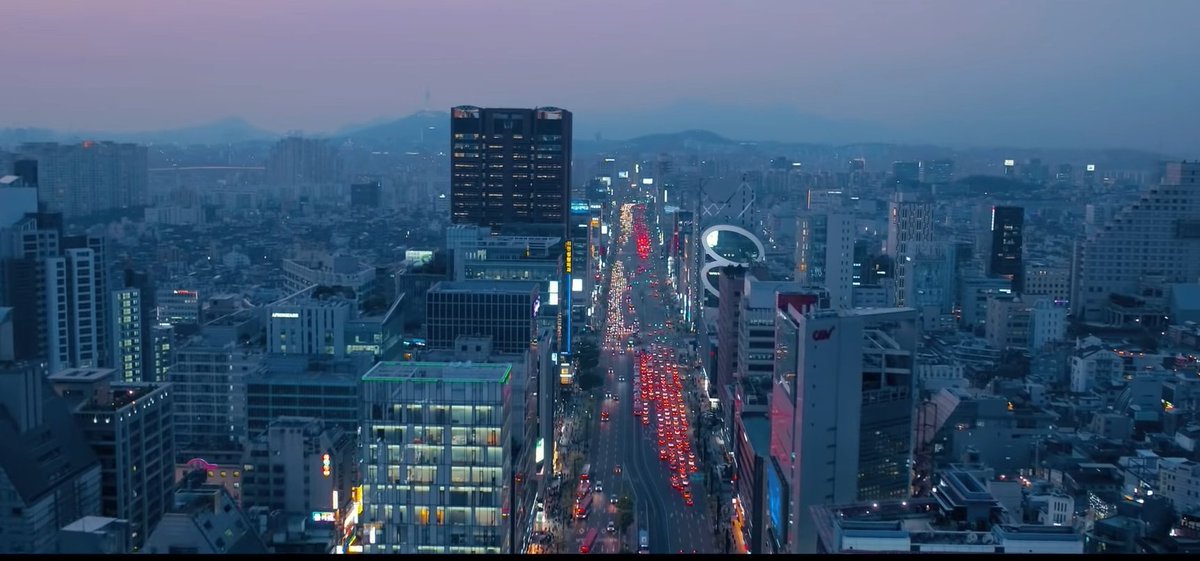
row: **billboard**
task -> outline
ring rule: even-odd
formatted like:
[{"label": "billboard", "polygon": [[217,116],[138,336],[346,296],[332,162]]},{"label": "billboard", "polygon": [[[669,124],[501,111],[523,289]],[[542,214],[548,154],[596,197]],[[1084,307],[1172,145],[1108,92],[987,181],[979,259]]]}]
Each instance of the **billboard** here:
[{"label": "billboard", "polygon": [[788,491],[777,462],[772,456],[766,469],[768,486],[767,493],[768,513],[776,536],[787,536],[787,519]]}]

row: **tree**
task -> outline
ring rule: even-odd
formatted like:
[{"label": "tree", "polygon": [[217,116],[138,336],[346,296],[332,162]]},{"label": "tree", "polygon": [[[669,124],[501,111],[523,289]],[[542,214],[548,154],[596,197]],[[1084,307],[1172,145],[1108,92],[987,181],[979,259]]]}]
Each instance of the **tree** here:
[{"label": "tree", "polygon": [[598,388],[603,384],[604,380],[602,374],[601,376],[595,367],[584,370],[577,375],[577,381],[581,389],[588,391]]},{"label": "tree", "polygon": [[576,341],[573,353],[575,356],[577,368],[581,371],[585,372],[589,370],[597,368],[599,364],[600,353],[599,348],[594,338],[588,337],[584,338],[580,338]]},{"label": "tree", "polygon": [[622,532],[632,524],[634,516],[633,509],[633,500],[627,495],[620,497],[617,506],[617,524]]}]

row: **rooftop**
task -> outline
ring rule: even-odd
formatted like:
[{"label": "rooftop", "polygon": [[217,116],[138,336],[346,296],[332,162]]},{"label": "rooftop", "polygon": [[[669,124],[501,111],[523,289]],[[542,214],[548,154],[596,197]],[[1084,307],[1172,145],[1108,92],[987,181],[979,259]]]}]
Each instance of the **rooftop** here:
[{"label": "rooftop", "polygon": [[92,533],[101,532],[110,524],[120,521],[120,519],[100,516],[85,516],[68,524],[61,529],[64,531],[73,532]]},{"label": "rooftop", "polygon": [[52,382],[60,382],[87,383],[101,381],[107,379],[111,379],[115,372],[115,369],[107,368],[73,368],[60,371],[50,375],[46,378]]},{"label": "rooftop", "polygon": [[506,384],[512,369],[512,363],[437,362],[380,362],[364,375],[362,380],[366,382],[378,381],[395,382],[437,382],[462,383],[493,383]]},{"label": "rooftop", "polygon": [[102,402],[90,401],[80,406],[78,411],[82,413],[93,412],[106,412],[119,410],[134,403],[158,390],[162,386],[151,383],[146,384],[140,383],[123,383],[112,386],[111,402]]},{"label": "rooftop", "polygon": [[494,293],[527,294],[537,289],[539,283],[531,281],[440,281],[431,287],[429,292],[436,292],[447,293],[451,292],[464,293]]},{"label": "rooftop", "polygon": [[754,452],[761,455],[766,456],[770,454],[770,447],[771,427],[770,420],[764,415],[742,415],[742,421],[747,437]]}]

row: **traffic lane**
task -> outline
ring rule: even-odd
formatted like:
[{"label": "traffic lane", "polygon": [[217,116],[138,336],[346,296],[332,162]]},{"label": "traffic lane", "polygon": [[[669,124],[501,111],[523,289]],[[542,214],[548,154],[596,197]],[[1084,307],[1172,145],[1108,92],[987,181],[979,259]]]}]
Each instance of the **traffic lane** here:
[{"label": "traffic lane", "polygon": [[[706,506],[706,495],[701,486],[689,487],[692,491],[694,506],[690,507],[686,506],[680,493],[664,483],[662,490],[664,503],[668,504],[668,517],[673,528],[680,530],[674,533],[678,537],[670,542],[668,552],[690,551],[707,552],[712,550],[712,527],[708,520]],[[644,319],[656,324],[665,321],[665,310],[660,310],[658,306],[643,306]],[[670,475],[670,471],[664,463],[659,471],[665,482]],[[669,337],[669,341],[676,341],[675,337]]]},{"label": "traffic lane", "polygon": [[647,529],[651,535],[651,552],[665,552],[667,545],[663,536],[667,532],[662,520],[665,506],[655,487],[651,483],[654,472],[652,463],[647,460],[646,444],[640,437],[642,427],[640,418],[632,415],[633,401],[632,394],[637,365],[632,354],[625,354],[620,357],[622,372],[626,374],[627,384],[622,390],[626,398],[627,406],[622,408],[622,416],[628,421],[623,441],[624,453],[627,464],[625,468],[637,496],[637,502],[643,515],[637,522],[637,527]]},{"label": "traffic lane", "polygon": [[[605,392],[614,391],[615,376],[611,381],[606,374],[601,388],[596,391],[597,398],[594,416],[590,421],[594,430],[591,443],[591,449],[585,462],[592,466],[590,477],[593,483],[591,510],[580,529],[580,540],[589,529],[596,529],[602,536],[597,539],[598,551],[605,551],[615,543],[615,538],[607,539],[607,526],[610,521],[615,521],[615,506],[610,503],[610,493],[619,493],[619,481],[609,477],[614,474],[614,467],[620,463],[620,446],[614,434],[619,435],[618,428],[612,426],[614,414],[612,410],[613,401],[604,398]],[[603,411],[609,411],[609,421],[603,421]]]},{"label": "traffic lane", "polygon": [[[631,404],[630,415],[632,421],[627,440],[627,453],[636,472],[634,476],[641,494],[645,501],[648,517],[646,528],[649,532],[651,553],[664,553],[670,551],[669,534],[671,534],[667,519],[667,506],[663,496],[660,482],[656,443],[652,441],[646,432],[650,427],[643,426],[639,417],[633,417]],[[637,368],[636,362],[630,358],[630,371]]]}]

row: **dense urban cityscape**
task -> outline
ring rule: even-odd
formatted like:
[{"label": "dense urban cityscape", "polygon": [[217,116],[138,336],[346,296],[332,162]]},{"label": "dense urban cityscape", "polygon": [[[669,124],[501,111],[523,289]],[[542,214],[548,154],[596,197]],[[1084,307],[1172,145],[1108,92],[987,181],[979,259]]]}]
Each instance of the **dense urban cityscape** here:
[{"label": "dense urban cityscape", "polygon": [[220,134],[89,135],[27,127],[0,132],[0,553],[417,554],[1200,553],[1200,160],[1186,150],[1026,148],[876,142],[820,143],[730,137],[695,125],[617,140],[580,134],[570,96],[548,105],[546,92],[530,90],[523,103],[489,103],[483,90],[459,91],[439,110],[426,88],[423,108],[405,117],[319,134],[250,135],[239,121],[215,124]]}]

